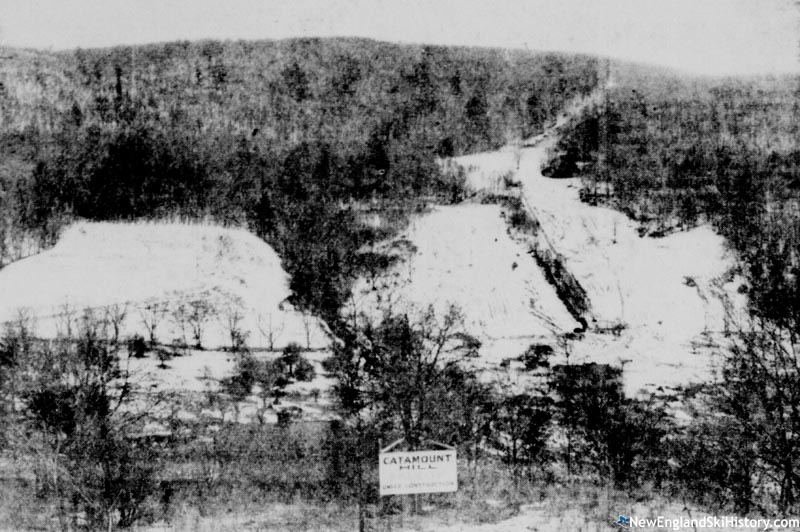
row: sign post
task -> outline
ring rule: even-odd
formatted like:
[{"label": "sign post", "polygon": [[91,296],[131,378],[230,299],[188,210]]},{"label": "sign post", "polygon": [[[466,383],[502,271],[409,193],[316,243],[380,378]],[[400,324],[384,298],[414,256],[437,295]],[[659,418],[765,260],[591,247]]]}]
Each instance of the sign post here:
[{"label": "sign post", "polygon": [[391,495],[454,492],[458,490],[457,467],[457,458],[455,448],[434,442],[429,442],[444,448],[443,450],[436,450],[388,452],[403,440],[399,440],[380,451],[379,456],[379,479],[381,496]]}]

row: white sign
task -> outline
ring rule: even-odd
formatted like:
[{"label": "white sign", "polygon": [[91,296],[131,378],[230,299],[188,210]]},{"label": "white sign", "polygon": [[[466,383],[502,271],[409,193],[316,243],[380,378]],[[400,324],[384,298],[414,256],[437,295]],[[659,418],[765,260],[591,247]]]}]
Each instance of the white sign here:
[{"label": "white sign", "polygon": [[400,452],[379,453],[379,479],[381,496],[388,495],[426,493],[451,492],[457,491],[457,463],[455,450]]}]

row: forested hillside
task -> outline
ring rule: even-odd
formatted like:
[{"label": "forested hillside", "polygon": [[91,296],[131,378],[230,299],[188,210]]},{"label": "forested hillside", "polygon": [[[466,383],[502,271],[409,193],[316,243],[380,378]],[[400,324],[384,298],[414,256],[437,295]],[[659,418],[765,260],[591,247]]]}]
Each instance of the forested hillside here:
[{"label": "forested hillside", "polygon": [[586,201],[608,203],[642,223],[642,231],[656,236],[705,221],[711,222],[744,261],[751,305],[759,316],[796,323],[800,317],[800,292],[798,288],[800,246],[798,201],[800,197],[800,91],[800,80],[796,77],[735,79],[696,79],[688,81],[664,74],[625,80],[606,91],[605,101],[589,109],[567,125],[545,171],[554,177],[584,176],[582,196]]},{"label": "forested hillside", "polygon": [[[65,305],[53,339],[37,333],[34,314],[4,324],[0,342],[0,474],[2,519],[15,529],[110,529],[136,525],[197,531],[205,518],[213,528],[294,530],[391,528],[406,503],[379,495],[378,450],[401,437],[411,450],[436,441],[459,450],[459,493],[425,495],[410,514],[433,508],[446,520],[503,521],[533,503],[544,505],[564,529],[564,508],[575,508],[583,528],[631,510],[678,514],[796,515],[800,504],[800,288],[800,174],[798,79],[688,79],[647,67],[614,65],[586,57],[479,49],[394,45],[359,39],[304,39],[271,42],[185,42],[55,53],[3,49],[0,71],[0,267],[55,243],[65,225],[76,220],[198,220],[249,229],[274,249],[265,250],[220,228],[185,246],[161,280],[171,299],[135,309],[120,295],[78,315]],[[286,269],[306,348],[292,339],[279,353],[273,340],[284,328],[271,314],[252,316],[269,349],[252,349],[239,307],[212,310],[205,288],[185,302],[171,272],[234,270],[236,260],[279,285],[257,293],[238,270],[225,278],[235,296],[245,290],[283,311]],[[403,261],[395,246],[428,262],[404,262],[403,282],[422,278],[417,293],[470,291],[472,322],[450,302],[441,316],[432,305],[416,317],[397,306],[371,320],[343,319],[354,279],[361,275],[377,300],[401,284],[376,289],[378,273]],[[158,248],[149,224],[130,224],[146,253],[115,236],[82,238],[63,256],[81,258],[115,238],[116,261],[146,262],[122,273],[128,295],[155,281],[149,265],[175,249],[176,225],[160,224],[165,236]],[[465,198],[465,172],[440,160],[513,144],[512,148],[472,157],[485,160],[469,171],[503,185],[502,204],[438,208],[423,230],[400,231],[410,213]],[[574,288],[585,311],[590,302],[617,320],[555,323],[549,302],[571,294],[545,282]],[[624,372],[663,360],[682,385],[628,394]],[[705,303],[716,296],[728,304],[737,289],[749,293],[753,314],[747,324],[718,319]],[[718,236],[677,241],[669,233],[711,222],[743,260],[740,271],[728,271]],[[325,319],[336,339],[325,352],[311,344],[311,312]],[[219,321],[229,343],[223,351],[204,351],[203,332],[212,318]],[[478,327],[491,319],[503,327],[495,352],[484,358]],[[699,383],[688,358],[709,359],[718,373]],[[95,276],[55,277],[72,291],[85,290]],[[146,328],[149,338],[121,334],[126,314]],[[619,209],[638,222],[581,204],[574,185],[582,186],[581,200]],[[18,263],[40,277],[62,266],[37,266]],[[198,377],[160,386],[186,368]],[[202,268],[200,254],[231,258]],[[698,271],[683,269],[693,260],[718,263]],[[170,320],[182,336],[165,345]],[[576,112],[553,140],[552,125]],[[93,261],[112,270],[106,248]],[[53,252],[83,231],[77,224]],[[546,168],[538,172],[546,147],[553,146]],[[582,182],[560,182],[541,176],[583,178]],[[65,262],[85,275],[86,261]],[[544,325],[533,335],[528,326],[536,318]],[[675,336],[689,322],[698,329]],[[90,278],[84,285],[59,280]]]},{"label": "forested hillside", "polygon": [[540,130],[569,98],[592,91],[597,82],[597,62],[591,58],[482,49],[401,46],[356,39],[306,39],[271,42],[184,42],[51,54],[7,49],[0,74],[0,140],[6,155],[0,163],[0,264],[24,256],[32,241],[45,247],[53,242],[61,226],[70,219],[201,218],[248,227],[276,248],[291,276],[298,303],[335,317],[350,278],[360,265],[357,251],[363,242],[380,235],[358,223],[355,204],[366,199],[382,205],[386,199],[402,212],[417,197],[453,202],[462,196],[463,181],[456,175],[443,175],[435,159],[491,148]]}]

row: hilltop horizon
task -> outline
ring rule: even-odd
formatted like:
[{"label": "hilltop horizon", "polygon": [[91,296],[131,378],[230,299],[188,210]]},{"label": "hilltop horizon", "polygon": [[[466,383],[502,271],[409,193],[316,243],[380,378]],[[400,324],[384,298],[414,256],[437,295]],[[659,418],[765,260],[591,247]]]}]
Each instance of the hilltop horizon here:
[{"label": "hilltop horizon", "polygon": [[599,4],[582,0],[561,2],[504,0],[489,8],[480,1],[465,2],[412,0],[399,4],[384,1],[333,3],[316,0],[298,2],[241,0],[223,5],[205,1],[160,3],[147,0],[131,5],[116,1],[81,0],[67,4],[47,1],[32,5],[11,0],[0,7],[0,45],[52,51],[182,41],[349,37],[368,38],[392,43],[455,46],[471,46],[547,52],[576,53],[670,67],[689,73],[712,75],[775,74],[800,72],[795,6],[785,0],[757,5],[739,0],[710,0],[699,5],[685,0],[668,3],[614,0]]}]

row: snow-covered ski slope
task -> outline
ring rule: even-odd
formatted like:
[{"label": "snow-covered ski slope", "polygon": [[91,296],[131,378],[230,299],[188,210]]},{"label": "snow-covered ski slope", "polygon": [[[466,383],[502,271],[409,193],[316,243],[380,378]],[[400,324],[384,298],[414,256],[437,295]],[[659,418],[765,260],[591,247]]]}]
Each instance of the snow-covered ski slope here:
[{"label": "snow-covered ski slope", "polygon": [[688,332],[719,331],[724,329],[723,307],[712,281],[721,279],[732,264],[721,238],[707,225],[657,238],[639,236],[636,224],[621,213],[610,208],[582,203],[578,196],[580,179],[550,179],[540,175],[541,162],[547,142],[541,146],[524,150],[519,173],[527,206],[541,224],[549,240],[566,259],[569,270],[575,275],[587,292],[592,305],[592,315],[599,324],[622,323],[630,327],[659,326],[671,335],[681,335]]},{"label": "snow-covered ski slope", "polygon": [[51,336],[64,329],[66,314],[80,315],[86,307],[101,317],[112,307],[126,310],[123,333],[148,335],[144,322],[152,314],[146,307],[155,307],[158,315],[157,340],[164,343],[183,338],[192,343],[190,323],[181,324],[176,311],[182,303],[190,313],[192,301],[204,301],[211,307],[202,327],[202,344],[210,348],[230,344],[231,319],[246,334],[248,345],[266,347],[271,332],[274,347],[281,347],[292,341],[318,348],[327,347],[330,341],[321,322],[294,310],[285,300],[290,294],[287,273],[282,269],[279,257],[269,245],[243,229],[229,229],[211,225],[168,223],[76,223],[69,227],[52,249],[14,263],[0,270],[0,322],[16,319],[21,309],[36,319],[38,334]]},{"label": "snow-covered ski slope", "polygon": [[[506,339],[531,339],[541,336],[551,336],[574,330],[579,325],[569,314],[524,246],[509,237],[501,206],[494,205],[462,204],[457,206],[436,207],[430,212],[416,217],[405,232],[391,242],[383,243],[376,251],[403,249],[398,263],[377,279],[361,278],[355,285],[350,309],[365,313],[372,318],[379,319],[385,311],[419,313],[432,304],[440,316],[452,304],[457,306],[463,314],[467,331],[484,342]],[[397,242],[408,242],[411,246],[398,246]]]},{"label": "snow-covered ski slope", "polygon": [[494,194],[503,188],[503,176],[510,173],[512,181],[520,184],[520,194],[526,208],[539,222],[544,235],[586,292],[592,309],[586,317],[590,329],[576,339],[565,339],[563,335],[578,326],[558,299],[523,244],[509,237],[501,206],[468,204],[438,208],[415,219],[404,236],[416,248],[380,282],[358,281],[354,295],[355,306],[378,317],[377,308],[400,310],[432,304],[441,311],[451,302],[461,307],[468,331],[482,339],[481,360],[489,366],[520,354],[532,343],[547,343],[556,348],[556,363],[594,362],[624,366],[626,391],[632,395],[642,389],[668,388],[709,379],[712,375],[714,353],[726,345],[725,331],[735,329],[746,300],[736,290],[742,281],[729,275],[734,259],[726,250],[723,239],[707,225],[657,238],[639,236],[637,224],[613,209],[585,204],[579,200],[579,179],[549,179],[540,174],[547,148],[556,141],[554,129],[520,145],[454,159],[465,169],[469,186]]},{"label": "snow-covered ski slope", "polygon": [[[590,301],[589,332],[570,346],[573,361],[591,361],[624,364],[626,387],[630,393],[646,388],[670,387],[710,379],[716,345],[725,346],[725,331],[735,330],[745,304],[744,297],[736,292],[741,280],[728,275],[734,262],[721,237],[706,225],[656,238],[639,236],[637,224],[611,208],[587,205],[579,200],[580,179],[553,179],[542,176],[541,167],[547,149],[556,140],[551,136],[523,149],[517,178],[521,184],[525,206],[538,221],[551,244],[564,257],[566,266],[585,290]],[[616,335],[591,331],[616,326],[624,327]]]}]

